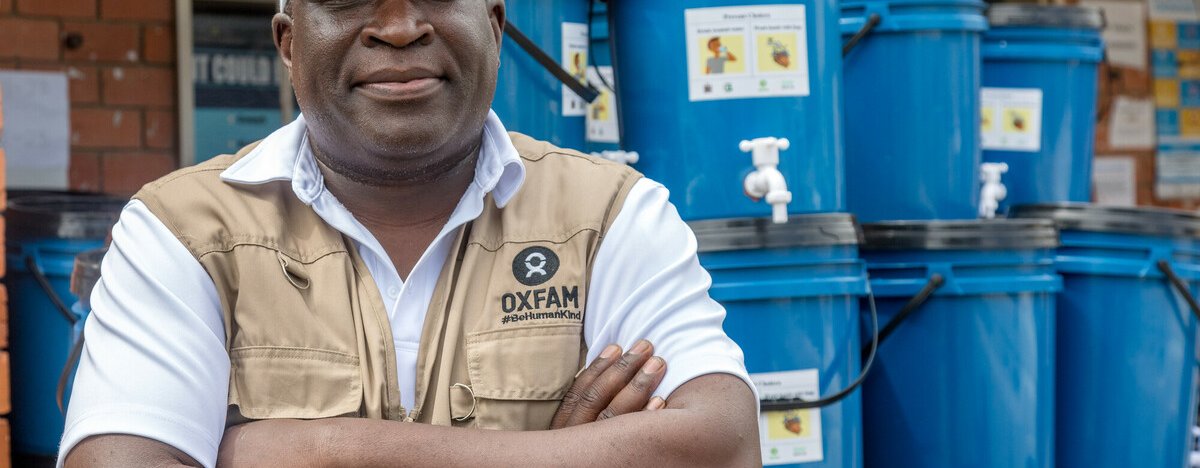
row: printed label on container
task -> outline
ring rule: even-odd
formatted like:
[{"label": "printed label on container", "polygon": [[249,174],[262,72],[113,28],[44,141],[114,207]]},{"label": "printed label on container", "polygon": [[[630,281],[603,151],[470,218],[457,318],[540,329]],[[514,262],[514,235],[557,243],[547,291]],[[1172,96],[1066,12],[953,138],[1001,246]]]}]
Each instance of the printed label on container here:
[{"label": "printed label on container", "polygon": [[807,96],[810,92],[808,62],[806,13],[804,5],[764,5],[691,9],[685,10],[686,36],[690,101],[697,101],[786,96]]},{"label": "printed label on container", "polygon": [[[589,40],[588,36],[589,30],[587,24],[564,22],[562,26],[562,64],[565,70],[582,83],[586,83],[586,76],[589,60],[588,61]],[[564,83],[561,87],[563,107],[562,116],[585,116],[587,112],[587,103],[568,87]]]},{"label": "printed label on container", "polygon": [[[765,466],[823,461],[823,446],[820,409],[815,409],[784,411],[763,411],[759,418],[762,459]],[[782,399],[801,398],[807,400],[815,400],[819,398],[819,375],[816,369],[750,374],[761,399]]]},{"label": "printed label on container", "polygon": [[1041,151],[1043,91],[1039,89],[1005,88],[985,88],[981,92],[981,145],[983,150],[992,150],[1026,152],[1037,152]]},{"label": "printed label on container", "polygon": [[601,91],[601,95],[592,103],[588,105],[587,120],[587,141],[601,143],[619,143],[619,131],[617,105],[613,92],[605,84],[612,85],[614,78],[613,68],[609,66],[588,68],[588,79]]}]

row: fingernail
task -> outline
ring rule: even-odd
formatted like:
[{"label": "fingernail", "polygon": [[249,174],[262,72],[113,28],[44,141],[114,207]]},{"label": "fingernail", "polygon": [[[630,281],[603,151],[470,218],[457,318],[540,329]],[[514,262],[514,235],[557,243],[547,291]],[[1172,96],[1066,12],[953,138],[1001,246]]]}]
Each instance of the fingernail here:
[{"label": "fingernail", "polygon": [[646,410],[652,411],[662,409],[665,405],[665,400],[659,397],[653,397],[646,407]]},{"label": "fingernail", "polygon": [[647,374],[653,374],[659,371],[663,366],[664,361],[660,357],[654,356],[643,366],[642,371]]},{"label": "fingernail", "polygon": [[645,340],[639,340],[635,345],[630,351],[630,354],[636,354],[638,355],[646,353],[650,347],[650,343]]},{"label": "fingernail", "polygon": [[603,359],[610,359],[614,358],[620,354],[620,349],[618,346],[610,344],[603,350],[599,357]]}]

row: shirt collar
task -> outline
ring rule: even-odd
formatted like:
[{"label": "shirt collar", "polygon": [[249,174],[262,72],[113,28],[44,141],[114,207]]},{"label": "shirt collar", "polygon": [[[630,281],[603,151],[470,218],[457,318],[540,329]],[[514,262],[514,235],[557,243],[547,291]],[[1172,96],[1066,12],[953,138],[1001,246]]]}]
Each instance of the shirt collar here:
[{"label": "shirt collar", "polygon": [[[221,177],[224,181],[237,184],[258,185],[274,181],[291,181],[293,189],[299,199],[310,205],[324,190],[323,177],[308,144],[306,120],[302,114],[293,122],[270,134],[256,148],[222,172]],[[525,167],[504,126],[494,112],[490,112],[483,129],[483,138],[473,184],[484,194],[491,193],[498,208],[503,208],[519,190],[525,179]]]}]

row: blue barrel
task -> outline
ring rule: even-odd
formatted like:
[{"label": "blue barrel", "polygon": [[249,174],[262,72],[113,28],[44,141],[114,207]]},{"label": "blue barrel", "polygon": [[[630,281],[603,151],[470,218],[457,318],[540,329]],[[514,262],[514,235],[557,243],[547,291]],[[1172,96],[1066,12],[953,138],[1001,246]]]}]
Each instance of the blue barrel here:
[{"label": "blue barrel", "polygon": [[[56,395],[58,381],[77,334],[76,324],[82,324],[82,316],[69,308],[78,299],[70,291],[70,280],[77,254],[102,246],[125,201],[106,197],[75,195],[44,195],[10,199],[7,214],[7,283],[10,299],[10,345],[12,381],[12,439],[14,453],[52,457],[56,455],[64,424],[64,417],[57,406]],[[47,291],[40,280],[44,280],[51,292]]]},{"label": "blue barrel", "polygon": [[[845,389],[860,372],[859,299],[867,293],[865,270],[857,254],[860,232],[852,216],[843,214],[793,216],[787,224],[773,224],[769,219],[716,220],[691,223],[697,237],[700,261],[714,278],[709,294],[726,308],[725,331],[744,349],[746,366],[764,399],[788,396],[813,400]],[[860,467],[862,462],[862,438],[860,393],[854,393],[841,401],[816,410],[764,411],[760,424],[764,464],[812,467]]]},{"label": "blue barrel", "polygon": [[981,161],[979,134],[980,41],[987,24],[983,14],[984,2],[975,0],[900,0],[884,1],[856,0],[841,3],[841,33],[849,38],[864,28],[876,14],[879,22],[845,57],[845,97],[847,196],[849,210],[864,222],[887,220],[976,219],[979,194],[978,167]]},{"label": "blue barrel", "polygon": [[[497,86],[492,107],[508,130],[520,132],[563,148],[580,149],[585,148],[585,126],[586,104],[507,36],[502,44]],[[506,3],[507,19],[551,57],[559,61],[568,72],[583,79],[586,72],[588,41],[588,0],[514,0]]]},{"label": "blue barrel", "polygon": [[[877,303],[880,324],[885,323],[876,365],[863,387],[865,458],[867,467],[980,468],[1053,467],[1055,298],[1062,284],[1054,269],[1053,254],[1058,242],[1057,232],[1049,221],[896,222],[864,225],[866,241],[863,251]],[[901,322],[895,320],[906,309],[912,312]]]},{"label": "blue barrel", "polygon": [[1057,387],[1057,465],[1065,467],[1188,467],[1190,431],[1196,421],[1198,368],[1197,361],[1197,321],[1180,291],[1173,288],[1164,272],[1174,272],[1191,295],[1200,289],[1200,218],[1190,212],[1155,209],[1114,209],[1079,203],[1013,207],[1012,216],[1054,219],[1062,229],[1062,246],[1057,253],[1057,266],[1064,279],[1064,290],[1058,302]]},{"label": "blue barrel", "polygon": [[634,167],[671,189],[671,199],[685,220],[696,220],[771,216],[773,207],[745,196],[743,182],[755,168],[751,155],[740,150],[740,141],[771,137],[789,139],[791,147],[781,153],[778,167],[793,197],[785,210],[792,214],[845,211],[840,106],[841,61],[836,0],[779,1],[775,0],[673,0],[635,1],[610,1],[611,39],[616,42],[616,72],[625,150],[639,152],[640,160]]},{"label": "blue barrel", "polygon": [[1101,11],[1092,7],[997,4],[987,12],[991,27],[985,34],[982,48],[983,66],[983,125],[982,140],[984,162],[1006,163],[1010,169],[1003,179],[1008,191],[1000,209],[1023,204],[1058,202],[1086,202],[1091,200],[1093,148],[1096,110],[1098,65],[1104,53],[1100,30],[1105,26]]}]

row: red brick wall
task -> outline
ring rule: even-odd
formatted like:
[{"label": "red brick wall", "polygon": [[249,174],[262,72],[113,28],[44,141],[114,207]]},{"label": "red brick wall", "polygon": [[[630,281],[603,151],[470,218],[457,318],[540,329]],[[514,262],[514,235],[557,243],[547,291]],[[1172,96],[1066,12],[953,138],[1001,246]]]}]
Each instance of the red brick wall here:
[{"label": "red brick wall", "polygon": [[[6,415],[11,412],[11,385],[9,359],[8,353],[2,350],[7,348],[8,340],[8,308],[7,291],[4,286],[0,284],[0,415]],[[11,468],[11,438],[10,428],[7,419],[0,418],[0,468]],[[0,147],[0,194],[4,193],[4,163],[5,151]],[[4,255],[4,242],[3,217],[0,217],[0,258]],[[2,110],[3,93],[0,89],[0,135],[3,135],[4,123],[4,116]],[[0,0],[0,9],[6,8],[8,0]],[[5,269],[0,266],[0,277],[4,277]],[[0,210],[5,205],[0,202]]]},{"label": "red brick wall", "polygon": [[[68,181],[72,190],[130,194],[144,184],[176,168],[178,155],[174,24],[174,2],[167,0],[0,0],[0,69],[62,71],[68,74],[71,105],[71,156]],[[67,37],[80,37],[83,41],[74,49],[65,46]]]}]

